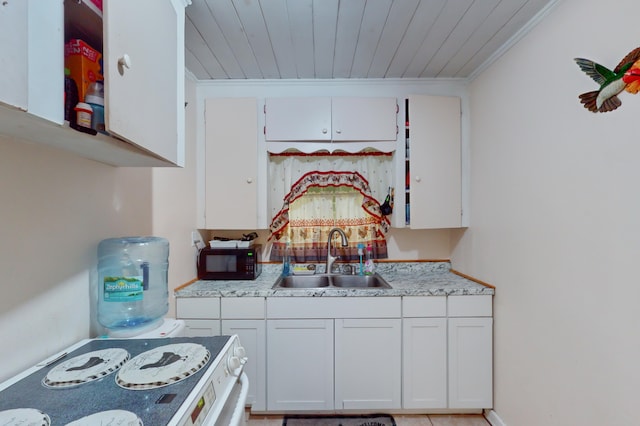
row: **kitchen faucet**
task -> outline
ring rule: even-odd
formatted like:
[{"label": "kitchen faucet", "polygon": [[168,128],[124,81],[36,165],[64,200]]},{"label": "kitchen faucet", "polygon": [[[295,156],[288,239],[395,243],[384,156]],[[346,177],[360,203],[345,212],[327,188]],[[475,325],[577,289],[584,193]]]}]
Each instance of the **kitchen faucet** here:
[{"label": "kitchen faucet", "polygon": [[339,228],[333,228],[329,231],[328,238],[327,248],[326,271],[327,274],[332,274],[331,270],[333,264],[337,258],[331,255],[331,251],[332,239],[335,232],[338,232],[341,236],[342,242],[342,246],[345,247],[349,244],[346,236],[343,230]]}]

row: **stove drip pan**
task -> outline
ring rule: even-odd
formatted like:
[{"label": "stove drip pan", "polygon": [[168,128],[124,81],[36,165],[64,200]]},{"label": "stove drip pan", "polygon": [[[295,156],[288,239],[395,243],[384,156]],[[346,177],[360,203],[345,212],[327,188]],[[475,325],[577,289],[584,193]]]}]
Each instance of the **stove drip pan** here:
[{"label": "stove drip pan", "polygon": [[85,417],[67,424],[67,426],[84,426],[107,425],[136,426],[143,426],[142,420],[134,413],[124,410],[109,410],[96,413]]},{"label": "stove drip pan", "polygon": [[211,355],[207,348],[199,344],[193,343],[177,343],[154,348],[138,355],[125,364],[118,372],[115,382],[122,388],[133,390],[144,390],[162,387],[178,382],[196,373],[209,362]]},{"label": "stove drip pan", "polygon": [[110,348],[87,353],[77,356],[62,363],[51,369],[43,379],[42,384],[48,388],[65,388],[74,387],[100,379],[114,372],[120,368],[129,360],[130,356],[126,350],[119,348]]},{"label": "stove drip pan", "polygon": [[0,425],[18,425],[41,426],[50,426],[51,422],[48,415],[39,410],[31,408],[21,408],[19,409],[13,409],[0,411]]}]

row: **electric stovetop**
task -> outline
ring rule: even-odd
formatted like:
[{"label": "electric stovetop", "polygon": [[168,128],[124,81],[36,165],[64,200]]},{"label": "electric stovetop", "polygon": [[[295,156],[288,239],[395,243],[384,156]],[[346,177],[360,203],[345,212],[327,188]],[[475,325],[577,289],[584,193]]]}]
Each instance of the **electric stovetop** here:
[{"label": "electric stovetop", "polygon": [[[41,368],[0,391],[0,414],[13,412],[17,409],[35,409],[45,414],[53,425],[63,425],[93,414],[110,410],[124,410],[136,414],[145,426],[166,425],[187,398],[205,371],[212,367],[215,359],[231,336],[212,336],[208,337],[187,337],[152,339],[101,339],[91,340],[51,364]],[[117,375],[137,363],[143,378],[133,377],[133,384],[124,383]],[[164,369],[170,369],[190,358],[195,353],[200,358],[179,373],[166,373],[164,378],[160,372]],[[124,352],[130,354],[126,360],[116,359],[113,365],[107,366],[107,371],[93,372],[99,364],[107,364],[104,358],[120,358]],[[150,377],[157,387],[148,389],[141,383]],[[70,372],[77,374],[71,379],[62,379],[59,374]],[[70,366],[74,360],[80,360],[82,365]],[[89,372],[83,377],[82,371]],[[45,419],[42,424],[48,425]]]}]

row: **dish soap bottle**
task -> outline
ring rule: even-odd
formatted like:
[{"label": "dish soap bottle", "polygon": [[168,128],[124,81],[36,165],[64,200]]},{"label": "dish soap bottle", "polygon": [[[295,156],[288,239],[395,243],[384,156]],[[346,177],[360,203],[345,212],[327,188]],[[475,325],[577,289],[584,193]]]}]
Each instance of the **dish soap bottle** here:
[{"label": "dish soap bottle", "polygon": [[288,276],[291,274],[290,257],[290,244],[287,240],[285,247],[285,250],[283,256],[283,263],[282,276]]},{"label": "dish soap bottle", "polygon": [[364,271],[365,275],[373,275],[375,272],[375,264],[374,264],[372,248],[370,244],[367,244],[366,251],[366,258],[364,267]]}]

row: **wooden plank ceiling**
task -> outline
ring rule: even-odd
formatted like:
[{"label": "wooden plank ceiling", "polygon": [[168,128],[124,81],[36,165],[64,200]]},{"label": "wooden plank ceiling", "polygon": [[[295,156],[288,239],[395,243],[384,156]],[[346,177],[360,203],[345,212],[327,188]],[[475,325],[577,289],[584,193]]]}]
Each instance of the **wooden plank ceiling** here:
[{"label": "wooden plank ceiling", "polygon": [[321,79],[344,78],[468,78],[488,61],[492,60],[518,35],[545,13],[558,0],[193,0],[186,10],[186,67],[199,79]]}]

